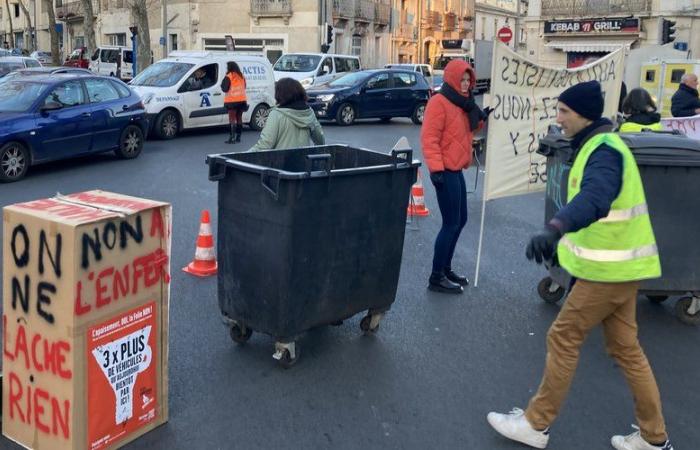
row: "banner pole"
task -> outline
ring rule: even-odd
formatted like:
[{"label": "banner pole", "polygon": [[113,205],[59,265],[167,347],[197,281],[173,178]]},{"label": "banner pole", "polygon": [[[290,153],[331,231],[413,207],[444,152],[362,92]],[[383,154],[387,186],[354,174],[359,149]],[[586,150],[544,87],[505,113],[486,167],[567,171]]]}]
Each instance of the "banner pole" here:
[{"label": "banner pole", "polygon": [[476,264],[474,282],[474,288],[478,287],[479,276],[480,268],[480,263],[482,250],[482,246],[484,233],[486,200],[485,189],[482,192],[482,203],[481,216],[479,237]]}]

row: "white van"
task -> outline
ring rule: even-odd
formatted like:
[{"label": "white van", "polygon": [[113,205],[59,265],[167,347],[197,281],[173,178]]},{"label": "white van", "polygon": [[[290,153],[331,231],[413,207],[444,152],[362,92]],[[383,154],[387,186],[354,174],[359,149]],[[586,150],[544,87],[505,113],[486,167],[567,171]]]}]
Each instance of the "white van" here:
[{"label": "white van", "polygon": [[331,81],[347,73],[361,70],[361,66],[359,58],[355,56],[317,53],[292,53],[281,56],[274,65],[274,72],[275,80],[287,77],[298,80],[305,88]]},{"label": "white van", "polygon": [[[259,54],[218,51],[173,51],[168,57],[157,62],[138,74],[129,84],[143,99],[152,132],[161,139],[172,139],[183,129],[213,126],[228,124],[228,116],[224,106],[224,94],[219,86],[226,74],[227,62],[234,61],[239,65],[246,79],[247,86],[246,91],[249,110],[243,114],[243,121],[248,123],[253,130],[260,130],[264,127],[270,107],[275,104],[274,95],[275,83],[271,65],[267,58]],[[205,72],[203,87],[190,87],[195,71],[201,69]]]},{"label": "white van", "polygon": [[383,67],[390,69],[397,69],[410,70],[415,72],[422,73],[428,82],[429,86],[432,88],[434,87],[434,83],[432,67],[428,64],[396,63],[398,64],[387,64]]},{"label": "white van", "polygon": [[133,52],[131,48],[118,46],[100,46],[95,51],[90,58],[89,69],[95,73],[110,76],[117,76],[117,63],[120,58],[121,64],[120,78],[124,80],[130,80],[133,76]]}]

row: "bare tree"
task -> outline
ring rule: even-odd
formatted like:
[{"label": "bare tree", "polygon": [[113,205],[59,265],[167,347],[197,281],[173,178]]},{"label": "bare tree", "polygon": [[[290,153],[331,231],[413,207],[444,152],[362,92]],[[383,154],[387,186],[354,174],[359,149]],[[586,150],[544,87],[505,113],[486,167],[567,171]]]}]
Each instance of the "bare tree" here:
[{"label": "bare tree", "polygon": [[[34,45],[34,40],[31,34],[33,30],[32,25],[31,16],[29,11],[22,0],[18,0],[19,5],[26,19],[27,26],[25,29],[25,36],[29,31],[28,35],[29,39],[28,45],[25,41],[25,45],[31,53],[36,49]],[[34,36],[36,36],[36,32],[34,32]]]},{"label": "bare tree", "polygon": [[15,46],[14,39],[14,33],[12,21],[12,15],[10,9],[9,0],[5,0],[6,9],[9,22],[10,46],[12,48],[16,47]]},{"label": "bare tree", "polygon": [[94,13],[92,6],[92,0],[80,0],[83,7],[83,23],[86,42],[87,50],[87,54],[92,55],[96,48],[95,28]]},{"label": "bare tree", "polygon": [[48,17],[48,24],[50,36],[50,43],[52,59],[54,65],[61,65],[61,59],[59,53],[59,37],[58,32],[56,29],[56,22],[55,15],[54,4],[53,0],[42,0],[43,4],[43,8],[47,11]]},{"label": "bare tree", "polygon": [[150,38],[148,14],[148,10],[152,3],[150,0],[130,0],[130,6],[134,22],[137,27],[137,40],[136,59],[138,72],[142,71],[151,64],[151,57]]}]

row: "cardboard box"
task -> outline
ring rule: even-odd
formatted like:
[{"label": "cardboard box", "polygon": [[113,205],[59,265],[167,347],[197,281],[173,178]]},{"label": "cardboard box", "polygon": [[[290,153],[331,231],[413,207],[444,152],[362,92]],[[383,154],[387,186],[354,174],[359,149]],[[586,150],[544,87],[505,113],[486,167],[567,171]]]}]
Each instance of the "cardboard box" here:
[{"label": "cardboard box", "polygon": [[7,206],[3,210],[3,309],[3,339],[2,434],[25,447],[40,450],[84,449],[97,450],[119,448],[168,420],[168,317],[169,299],[171,206],[165,203],[100,191],[91,191]]}]

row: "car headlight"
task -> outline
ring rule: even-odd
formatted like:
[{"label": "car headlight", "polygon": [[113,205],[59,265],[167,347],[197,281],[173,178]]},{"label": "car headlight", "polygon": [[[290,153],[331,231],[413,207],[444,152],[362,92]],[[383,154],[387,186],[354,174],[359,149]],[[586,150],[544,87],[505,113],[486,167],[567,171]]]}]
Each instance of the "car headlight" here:
[{"label": "car headlight", "polygon": [[318,101],[327,102],[331,101],[334,97],[336,95],[332,94],[325,94],[327,95],[323,95],[317,96]]},{"label": "car headlight", "polygon": [[144,96],[142,100],[144,104],[145,105],[149,104],[154,97],[154,93],[150,93],[145,96]]},{"label": "car headlight", "polygon": [[313,78],[307,78],[300,80],[301,85],[306,88],[307,87],[311,86],[313,82]]}]

